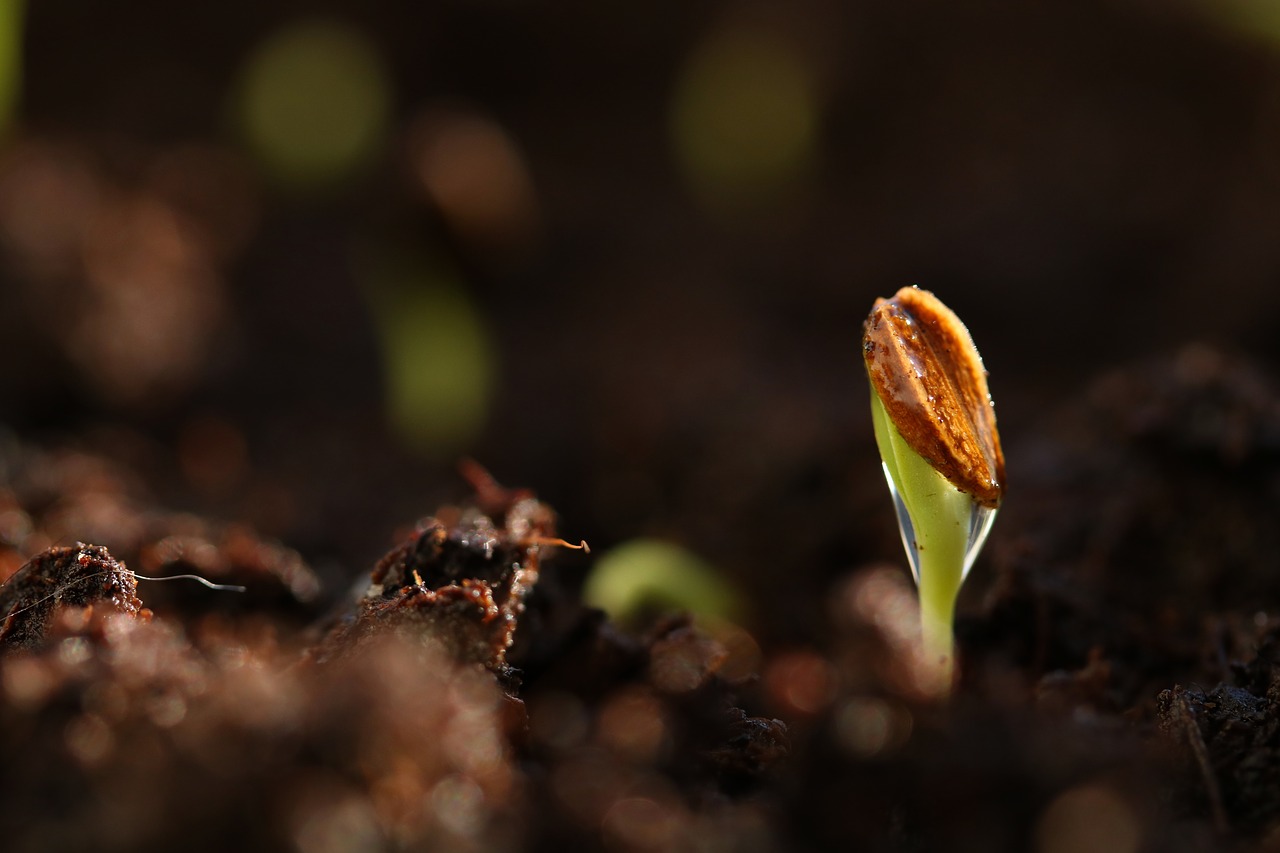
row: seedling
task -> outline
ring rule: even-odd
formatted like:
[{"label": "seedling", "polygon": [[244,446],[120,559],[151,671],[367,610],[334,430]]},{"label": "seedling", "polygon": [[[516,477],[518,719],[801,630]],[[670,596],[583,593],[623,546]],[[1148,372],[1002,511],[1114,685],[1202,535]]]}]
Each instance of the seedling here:
[{"label": "seedling", "polygon": [[874,430],[908,558],[919,591],[922,659],[947,690],[954,679],[953,626],[955,603],[962,583],[987,537],[1004,493],[1004,463],[984,366],[965,325],[929,291],[907,286],[890,299],[878,299],[864,325],[863,352],[870,381]]}]

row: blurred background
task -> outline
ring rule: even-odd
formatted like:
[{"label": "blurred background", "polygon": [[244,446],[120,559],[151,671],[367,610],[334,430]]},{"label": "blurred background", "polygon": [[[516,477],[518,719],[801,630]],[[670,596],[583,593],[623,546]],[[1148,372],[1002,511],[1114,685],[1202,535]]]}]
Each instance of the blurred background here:
[{"label": "blurred background", "polygon": [[[674,544],[757,611],[743,617],[770,639],[800,642],[821,623],[817,596],[773,594],[782,585],[820,590],[858,564],[902,560],[871,434],[858,336],[873,299],[914,283],[935,291],[967,321],[990,369],[1016,499],[1019,444],[1102,372],[1137,357],[1209,342],[1274,367],[1280,351],[1280,2],[1061,0],[1042,4],[853,2],[536,3],[525,0],[342,3],[0,2],[0,441],[69,442],[122,461],[167,505],[249,523],[299,549],[332,583],[356,577],[390,545],[395,530],[469,491],[455,465],[474,457],[506,485],[531,487],[561,512],[560,533],[604,553],[624,544]],[[561,571],[580,579],[590,561],[565,556]]]}]

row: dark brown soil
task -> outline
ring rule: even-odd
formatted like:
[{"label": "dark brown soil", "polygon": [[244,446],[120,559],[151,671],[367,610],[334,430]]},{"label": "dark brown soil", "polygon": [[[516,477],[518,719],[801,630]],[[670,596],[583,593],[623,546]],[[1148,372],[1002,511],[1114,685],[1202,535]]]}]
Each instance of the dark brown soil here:
[{"label": "dark brown soil", "polygon": [[[900,617],[913,595],[903,571],[870,564],[834,581],[823,593],[829,640],[811,648],[766,648],[750,672],[726,670],[727,647],[678,617],[657,622],[643,635],[626,634],[581,602],[554,566],[568,559],[552,510],[528,492],[504,490],[470,466],[478,490],[470,501],[427,517],[373,568],[357,599],[316,610],[314,577],[294,553],[245,532],[162,511],[94,478],[93,501],[135,535],[111,554],[97,545],[54,546],[23,565],[22,542],[41,542],[85,496],[84,469],[125,474],[106,458],[9,445],[6,516],[24,538],[7,549],[0,682],[7,797],[0,801],[0,824],[9,850],[140,849],[258,849],[331,843],[371,849],[1086,850],[1263,848],[1280,820],[1280,624],[1265,608],[1279,531],[1264,511],[1280,485],[1280,397],[1250,365],[1201,346],[1104,376],[1009,456],[1021,483],[991,547],[995,581],[959,622],[963,680],[949,703],[919,694]],[[133,563],[165,574],[194,569],[248,587],[244,594],[134,580]]]}]

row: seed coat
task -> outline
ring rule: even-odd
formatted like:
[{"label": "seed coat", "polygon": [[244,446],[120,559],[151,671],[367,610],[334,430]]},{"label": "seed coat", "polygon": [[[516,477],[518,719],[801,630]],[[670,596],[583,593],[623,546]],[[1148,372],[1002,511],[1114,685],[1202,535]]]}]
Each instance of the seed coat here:
[{"label": "seed coat", "polygon": [[959,490],[985,507],[998,507],[1003,496],[1005,478],[1004,461],[985,369],[969,332],[956,315],[932,293],[914,286],[901,288],[891,299],[877,299],[864,325],[863,354],[872,387],[881,400],[892,423],[910,447]]}]

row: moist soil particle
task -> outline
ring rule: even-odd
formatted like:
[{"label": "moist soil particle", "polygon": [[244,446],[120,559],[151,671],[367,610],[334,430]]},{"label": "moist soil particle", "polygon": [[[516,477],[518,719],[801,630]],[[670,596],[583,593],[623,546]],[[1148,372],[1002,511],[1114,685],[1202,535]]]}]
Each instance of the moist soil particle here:
[{"label": "moist soil particle", "polygon": [[[1273,574],[1280,547],[1280,394],[1250,363],[1199,346],[1104,375],[1007,451],[1011,488],[982,575],[957,624],[963,679],[950,702],[928,700],[912,681],[905,615],[914,598],[905,572],[877,564],[869,541],[860,567],[831,574],[812,646],[757,649],[745,667],[737,636],[676,614],[629,633],[580,601],[551,508],[528,492],[501,488],[474,465],[465,466],[475,494],[422,520],[372,567],[352,601],[339,601],[297,553],[244,527],[164,510],[126,467],[86,452],[8,444],[0,473],[0,750],[0,847],[7,850],[725,850],[1169,851],[1274,849],[1280,820],[1280,613]],[[811,594],[815,582],[779,564],[772,600],[757,603],[764,614],[795,612],[787,597]],[[141,581],[129,567],[154,575],[193,572],[249,588],[244,595]],[[767,549],[784,530],[744,533]],[[884,486],[867,477],[868,506]]]}]

